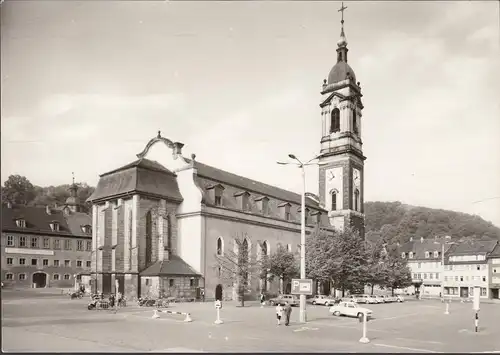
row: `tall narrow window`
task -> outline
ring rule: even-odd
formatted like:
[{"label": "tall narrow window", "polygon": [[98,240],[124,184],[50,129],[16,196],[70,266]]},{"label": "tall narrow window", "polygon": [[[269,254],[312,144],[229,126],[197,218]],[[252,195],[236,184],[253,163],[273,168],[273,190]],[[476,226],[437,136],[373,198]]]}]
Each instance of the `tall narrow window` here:
[{"label": "tall narrow window", "polygon": [[220,236],[217,240],[217,255],[222,255],[223,253],[223,242],[221,237]]},{"label": "tall narrow window", "polygon": [[356,110],[353,110],[353,132],[356,134],[358,134],[357,117],[356,114]]},{"label": "tall narrow window", "polygon": [[330,133],[332,133],[340,131],[340,111],[338,108],[334,108],[331,115],[331,122]]},{"label": "tall narrow window", "polygon": [[360,194],[358,189],[355,189],[354,196],[354,209],[355,211],[359,211],[359,198]]},{"label": "tall narrow window", "polygon": [[331,195],[332,199],[331,208],[332,211],[336,211],[337,209],[337,192],[335,191],[333,191]]},{"label": "tall narrow window", "polygon": [[146,215],[146,239],[145,256],[146,266],[150,266],[152,259],[152,216],[151,211],[148,211]]}]

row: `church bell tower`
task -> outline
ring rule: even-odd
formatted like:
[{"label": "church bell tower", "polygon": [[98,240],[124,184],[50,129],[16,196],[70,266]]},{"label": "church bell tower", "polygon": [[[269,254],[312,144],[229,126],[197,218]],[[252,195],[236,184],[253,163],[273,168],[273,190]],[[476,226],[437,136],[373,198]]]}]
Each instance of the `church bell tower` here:
[{"label": "church bell tower", "polygon": [[320,105],[322,122],[321,155],[319,162],[319,191],[320,201],[328,212],[330,222],[335,228],[342,229],[346,226],[351,226],[359,231],[363,238],[365,230],[364,225],[364,162],[366,158],[362,151],[362,111],[361,92],[360,83],[356,81],[355,73],[348,63],[348,50],[344,27],[343,13],[346,8],[342,5],[340,10],[342,14],[340,39],[337,43],[337,60],[323,84],[321,93],[322,101]]}]

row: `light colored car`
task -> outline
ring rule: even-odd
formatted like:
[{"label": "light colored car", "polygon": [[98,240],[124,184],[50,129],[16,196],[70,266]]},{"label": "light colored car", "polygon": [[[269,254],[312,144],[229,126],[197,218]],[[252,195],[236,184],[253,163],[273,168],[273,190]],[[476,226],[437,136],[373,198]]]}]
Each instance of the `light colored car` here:
[{"label": "light colored car", "polygon": [[384,297],[379,295],[370,296],[373,298],[378,302],[376,303],[386,303],[386,301]]},{"label": "light colored car", "polygon": [[336,316],[341,316],[341,315],[354,317],[361,318],[365,314],[367,315],[367,319],[371,318],[373,313],[371,310],[360,306],[354,302],[340,302],[339,304],[334,306],[330,307],[329,312]]},{"label": "light colored car", "polygon": [[352,296],[343,297],[341,300],[345,302],[357,302],[358,299],[357,298],[355,295],[350,295]]},{"label": "light colored car", "polygon": [[397,297],[388,295],[382,295],[384,296],[380,296],[384,299],[385,303],[390,303],[395,302],[397,301]]},{"label": "light colored car", "polygon": [[405,301],[403,296],[402,295],[398,295],[396,296],[397,302],[403,302]]},{"label": "light colored car", "polygon": [[288,302],[291,306],[299,306],[300,302],[299,297],[298,297],[294,295],[278,295],[280,296],[270,299],[270,304],[274,306],[279,304],[283,306]]},{"label": "light colored car", "polygon": [[321,305],[330,306],[334,304],[336,300],[331,297],[323,295],[318,295],[312,299],[312,304],[315,305]]},{"label": "light colored car", "polygon": [[356,295],[357,303],[374,304],[375,304],[379,303],[377,299],[375,297],[368,295]]}]

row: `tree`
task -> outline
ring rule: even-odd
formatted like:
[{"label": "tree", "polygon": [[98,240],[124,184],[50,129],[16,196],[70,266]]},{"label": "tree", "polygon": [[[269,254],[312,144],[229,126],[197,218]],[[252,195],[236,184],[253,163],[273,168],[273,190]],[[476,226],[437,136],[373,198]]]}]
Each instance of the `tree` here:
[{"label": "tree", "polygon": [[306,242],[306,271],[310,277],[320,281],[328,281],[333,282],[334,287],[343,291],[343,294],[346,290],[353,291],[359,290],[366,283],[368,268],[367,253],[365,243],[357,231],[349,227],[345,227],[343,231],[339,231],[329,232],[318,229],[310,236]]},{"label": "tree", "polygon": [[276,251],[269,256],[262,259],[261,269],[266,272],[268,279],[271,280],[275,277],[278,277],[280,280],[280,289],[281,293],[284,293],[283,286],[286,282],[299,275],[299,266],[294,254],[281,245],[279,245]]},{"label": "tree", "polygon": [[239,237],[235,237],[233,251],[229,248],[222,252],[216,254],[216,266],[220,278],[226,287],[231,287],[236,288],[237,295],[241,306],[244,307],[244,299],[250,284],[252,274],[260,275],[262,270],[261,261],[253,258],[250,252],[247,238]]},{"label": "tree", "polygon": [[384,260],[386,257],[385,244],[382,239],[381,239],[376,242],[367,242],[366,245],[367,255],[367,259],[368,267],[366,275],[366,282],[371,288],[371,294],[373,295],[374,291],[374,287],[377,285],[383,287],[384,282],[387,278],[387,268],[385,267]]},{"label": "tree", "polygon": [[412,282],[411,271],[407,264],[407,260],[402,258],[401,258],[398,247],[394,245],[387,246],[387,254],[383,261],[385,271],[385,278],[382,283],[382,286],[391,289],[392,295],[394,295],[394,290],[400,288],[405,288],[411,286]]},{"label": "tree", "polygon": [[2,189],[2,204],[9,202],[15,204],[21,204],[26,205],[33,201],[35,197],[35,188],[33,185],[26,177],[18,175],[10,175],[4,183],[4,187]]}]

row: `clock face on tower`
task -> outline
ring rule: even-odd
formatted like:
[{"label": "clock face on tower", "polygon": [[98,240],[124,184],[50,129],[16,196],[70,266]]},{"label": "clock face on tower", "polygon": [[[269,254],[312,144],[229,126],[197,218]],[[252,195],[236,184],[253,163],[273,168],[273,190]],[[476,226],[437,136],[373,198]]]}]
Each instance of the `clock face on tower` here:
[{"label": "clock face on tower", "polygon": [[353,180],[354,186],[359,188],[361,184],[360,185],[361,179],[360,172],[359,170],[354,168],[353,171]]}]

